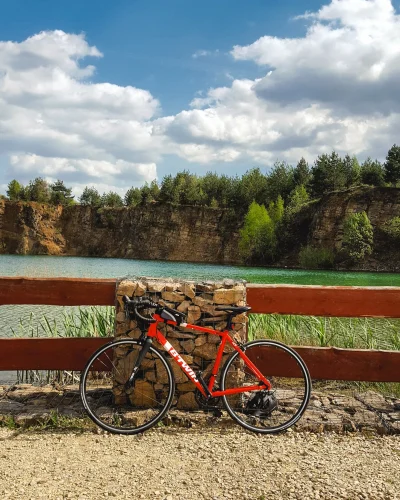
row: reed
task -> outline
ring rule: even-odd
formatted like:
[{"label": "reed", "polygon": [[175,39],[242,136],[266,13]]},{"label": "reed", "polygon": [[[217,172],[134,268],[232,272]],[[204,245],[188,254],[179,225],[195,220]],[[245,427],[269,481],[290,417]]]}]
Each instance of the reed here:
[{"label": "reed", "polygon": [[[115,308],[110,306],[98,307],[81,307],[67,310],[62,313],[61,318],[49,318],[44,314],[38,321],[32,312],[25,322],[21,318],[17,329],[12,329],[13,337],[20,337],[104,337],[113,336],[115,319]],[[17,372],[17,383],[27,383],[41,385],[45,384],[72,385],[79,383],[79,373],[71,371],[49,370],[25,370]]]},{"label": "reed", "polygon": [[347,348],[393,350],[400,350],[400,320],[394,319],[370,318],[331,318],[308,316],[278,315],[274,314],[265,315],[252,313],[249,317],[249,340],[260,338],[267,338],[281,341],[290,345],[302,345],[326,347],[331,346]]}]

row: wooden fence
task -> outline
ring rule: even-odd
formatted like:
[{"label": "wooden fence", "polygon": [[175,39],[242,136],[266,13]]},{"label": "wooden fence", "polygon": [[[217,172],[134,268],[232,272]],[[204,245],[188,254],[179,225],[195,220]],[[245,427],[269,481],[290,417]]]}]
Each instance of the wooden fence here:
[{"label": "wooden fence", "polygon": [[[247,290],[247,300],[254,313],[273,313],[323,316],[400,318],[400,287],[337,287],[282,285],[255,285],[249,284]],[[68,306],[85,305],[114,305],[116,283],[115,279],[40,278],[0,277],[0,305],[19,304],[39,304]],[[392,382],[400,382],[400,352],[387,351],[308,347],[295,347],[307,364],[314,379]],[[81,370],[89,356],[96,348],[110,340],[102,338],[64,338],[56,339],[41,338],[37,339],[0,339],[0,370],[35,369],[56,369]]]}]

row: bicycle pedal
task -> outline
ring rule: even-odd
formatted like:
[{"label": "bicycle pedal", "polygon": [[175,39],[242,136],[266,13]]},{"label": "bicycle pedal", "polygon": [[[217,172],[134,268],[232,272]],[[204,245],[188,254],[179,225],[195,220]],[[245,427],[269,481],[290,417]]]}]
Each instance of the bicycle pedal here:
[{"label": "bicycle pedal", "polygon": [[213,412],[213,416],[217,418],[223,417],[222,416],[223,414],[221,410],[217,409],[216,408]]}]

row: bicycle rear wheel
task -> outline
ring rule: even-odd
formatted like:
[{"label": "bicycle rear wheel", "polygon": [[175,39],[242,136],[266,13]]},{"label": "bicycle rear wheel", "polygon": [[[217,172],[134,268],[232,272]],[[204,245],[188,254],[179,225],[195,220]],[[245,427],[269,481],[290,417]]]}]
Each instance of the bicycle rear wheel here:
[{"label": "bicycle rear wheel", "polygon": [[175,388],[173,373],[167,360],[155,348],[151,347],[142,362],[132,384],[128,386],[127,383],[143,345],[142,341],[123,339],[108,344],[97,350],[89,360],[81,376],[80,389],[81,396],[84,407],[90,418],[98,425],[109,432],[124,434],[134,434],[145,431],[156,424],[166,413],[172,404]]},{"label": "bicycle rear wheel", "polygon": [[[245,344],[245,354],[268,380],[271,384],[271,391],[254,390],[223,396],[223,401],[228,412],[235,421],[248,430],[260,433],[276,433],[288,428],[298,421],[306,409],[311,394],[311,379],[307,368],[300,356],[292,349],[285,345],[275,341],[265,340],[258,340]],[[227,361],[221,373],[221,390],[240,388],[257,385],[261,382],[249,369],[236,350]]]}]

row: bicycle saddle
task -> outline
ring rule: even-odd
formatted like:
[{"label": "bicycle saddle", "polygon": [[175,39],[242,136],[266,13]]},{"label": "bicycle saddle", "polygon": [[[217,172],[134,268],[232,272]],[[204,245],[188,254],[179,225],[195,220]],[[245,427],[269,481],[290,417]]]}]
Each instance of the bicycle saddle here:
[{"label": "bicycle saddle", "polygon": [[246,312],[252,309],[248,306],[218,306],[214,309],[224,311],[233,312],[239,314]]}]

